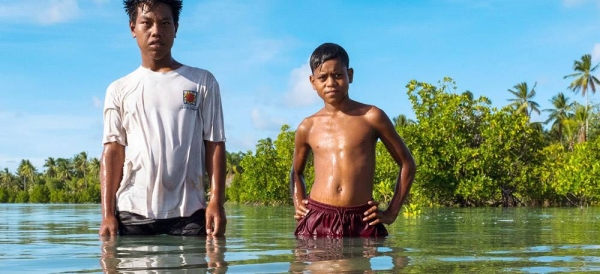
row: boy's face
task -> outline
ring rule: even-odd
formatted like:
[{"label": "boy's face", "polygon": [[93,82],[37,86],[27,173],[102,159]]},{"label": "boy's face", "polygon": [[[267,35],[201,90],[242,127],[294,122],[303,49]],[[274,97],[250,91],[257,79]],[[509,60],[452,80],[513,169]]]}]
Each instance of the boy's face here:
[{"label": "boy's face", "polygon": [[353,75],[353,69],[345,67],[342,62],[337,59],[330,59],[315,69],[313,73],[309,78],[314,90],[316,90],[319,96],[323,99],[326,104],[333,104],[346,98],[348,95],[349,84],[352,83]]},{"label": "boy's face", "polygon": [[137,18],[135,22],[130,22],[130,27],[132,35],[136,39],[142,55],[154,60],[159,60],[165,57],[170,57],[170,53],[178,27],[174,23],[170,6],[162,3],[154,5],[151,10],[144,4],[138,6]]}]

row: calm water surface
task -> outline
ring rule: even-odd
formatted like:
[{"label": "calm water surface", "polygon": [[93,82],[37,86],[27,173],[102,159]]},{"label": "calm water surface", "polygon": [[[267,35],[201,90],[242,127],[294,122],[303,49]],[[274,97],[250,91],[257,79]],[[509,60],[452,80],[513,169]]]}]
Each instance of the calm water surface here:
[{"label": "calm water surface", "polygon": [[297,239],[292,235],[295,224],[292,206],[274,207],[227,205],[228,224],[226,237],[217,239],[170,236],[138,237],[121,237],[111,240],[103,240],[97,236],[100,214],[99,205],[52,205],[0,204],[0,273],[269,273],[453,273],[496,273],[500,272],[523,273],[600,272],[600,208],[528,208],[506,209],[495,208],[461,209],[454,208],[428,209],[416,218],[399,217],[395,224],[388,227],[390,236],[385,239]]}]

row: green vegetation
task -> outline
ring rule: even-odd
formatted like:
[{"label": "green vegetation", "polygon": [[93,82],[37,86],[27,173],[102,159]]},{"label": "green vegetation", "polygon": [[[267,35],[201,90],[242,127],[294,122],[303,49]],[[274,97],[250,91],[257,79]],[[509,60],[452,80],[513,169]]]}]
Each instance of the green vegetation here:
[{"label": "green vegetation", "polygon": [[[548,129],[529,119],[533,112],[540,113],[539,104],[534,101],[536,84],[530,88],[526,82],[518,83],[507,91],[513,96],[504,108],[492,107],[489,99],[485,97],[475,98],[470,91],[458,92],[455,82],[450,78],[445,78],[436,85],[412,80],[405,87],[415,115],[414,121],[401,114],[393,118],[396,128],[411,150],[418,165],[416,179],[403,215],[414,216],[423,207],[458,206],[582,206],[597,205],[600,200],[600,184],[596,181],[600,176],[600,112],[597,106],[582,105],[572,101],[562,92],[550,99],[552,108],[541,110],[548,113]],[[40,172],[27,160],[22,160],[15,175],[7,169],[0,171],[0,202],[27,203],[100,203],[99,159],[88,159],[87,154],[83,152],[70,159],[47,158],[44,172]],[[268,138],[259,140],[254,151],[227,153],[227,198],[229,202],[257,204],[291,204],[289,179],[295,132],[284,124],[276,140]],[[377,145],[377,165],[373,198],[385,204],[391,199],[398,169],[382,144]],[[574,74],[564,76],[577,78],[568,88],[588,96],[598,82],[591,74],[599,65],[592,67],[590,56],[584,55],[581,61],[575,61]],[[305,179],[310,190],[314,176],[310,158]]]},{"label": "green vegetation", "polygon": [[88,159],[87,152],[82,152],[69,159],[61,158],[56,159],[51,157],[47,158],[44,165],[46,171],[39,173],[29,160],[22,160],[17,169],[17,173],[13,174],[6,168],[0,171],[0,202],[5,203],[100,203],[100,194],[99,173],[100,163],[97,158]]}]

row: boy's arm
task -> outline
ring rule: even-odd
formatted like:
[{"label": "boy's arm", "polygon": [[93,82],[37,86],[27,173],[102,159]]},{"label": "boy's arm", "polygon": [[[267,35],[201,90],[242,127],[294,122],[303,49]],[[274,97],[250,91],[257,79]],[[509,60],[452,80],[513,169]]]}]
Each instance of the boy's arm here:
[{"label": "boy's arm", "polygon": [[406,146],[404,142],[396,131],[391,121],[384,112],[379,109],[375,108],[375,112],[372,118],[374,127],[379,133],[379,137],[394,160],[400,168],[394,190],[394,194],[386,210],[382,211],[374,210],[370,210],[366,213],[367,217],[364,219],[372,220],[371,225],[379,223],[390,224],[394,222],[400,211],[407,197],[415,177],[416,169],[416,164],[409,150]]},{"label": "boy's arm", "polygon": [[212,236],[221,236],[225,233],[227,220],[224,208],[225,195],[226,159],[226,150],[224,142],[215,142],[205,141],[205,162],[206,168],[210,181],[210,199],[206,209],[206,225],[207,235]]},{"label": "boy's arm", "polygon": [[101,211],[102,217],[101,226],[99,232],[99,236],[116,236],[118,231],[118,223],[115,215],[116,209],[116,193],[122,180],[125,155],[125,147],[117,142],[111,142],[104,145],[103,153],[102,153],[100,170],[101,190]]},{"label": "boy's arm", "polygon": [[304,177],[304,172],[310,148],[306,140],[306,127],[301,123],[296,132],[295,137],[295,148],[294,150],[292,168],[290,174],[290,190],[295,209],[295,219],[298,220],[304,217],[308,212],[305,206],[306,192],[306,185]]}]

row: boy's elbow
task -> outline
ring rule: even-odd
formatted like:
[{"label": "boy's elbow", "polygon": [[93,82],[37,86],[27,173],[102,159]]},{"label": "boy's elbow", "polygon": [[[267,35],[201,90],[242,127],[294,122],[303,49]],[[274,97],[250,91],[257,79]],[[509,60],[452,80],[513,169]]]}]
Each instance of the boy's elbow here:
[{"label": "boy's elbow", "polygon": [[409,157],[408,159],[402,162],[402,168],[403,170],[407,170],[410,174],[415,174],[416,172],[416,167],[417,169],[416,163],[413,157]]},{"label": "boy's elbow", "polygon": [[297,174],[296,170],[292,167],[292,169],[290,171],[289,175],[292,180]]},{"label": "boy's elbow", "polygon": [[417,168],[415,160],[411,157],[410,162],[409,160],[409,165],[411,170],[416,171],[416,167]]}]

